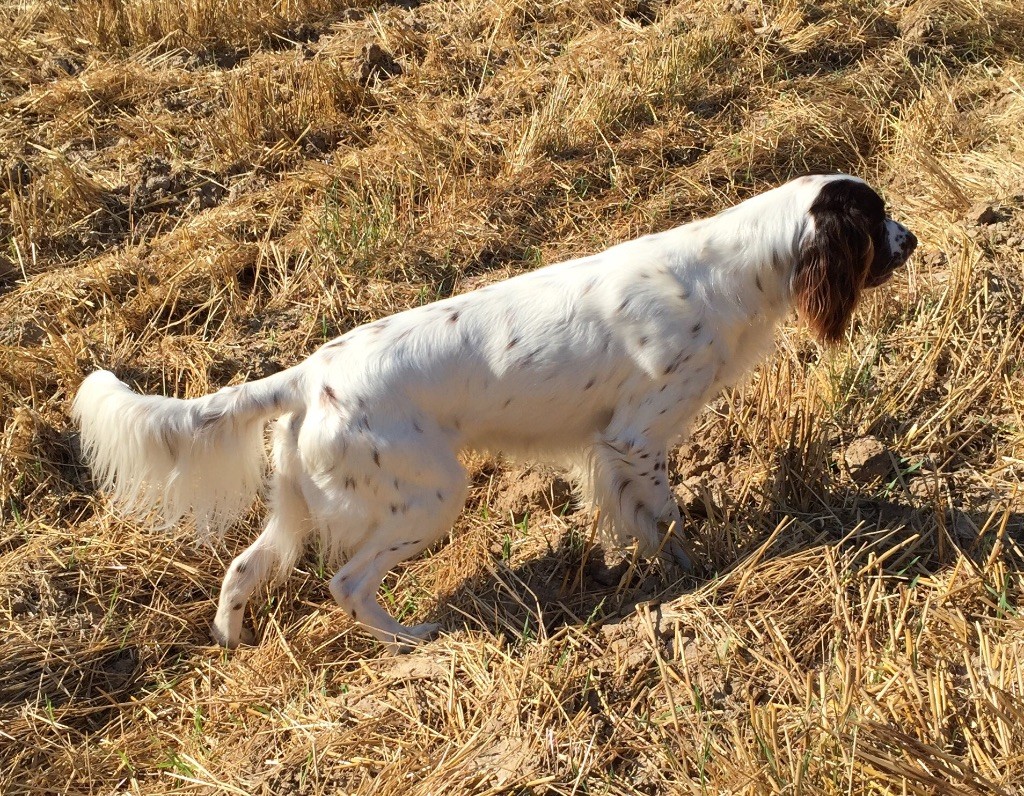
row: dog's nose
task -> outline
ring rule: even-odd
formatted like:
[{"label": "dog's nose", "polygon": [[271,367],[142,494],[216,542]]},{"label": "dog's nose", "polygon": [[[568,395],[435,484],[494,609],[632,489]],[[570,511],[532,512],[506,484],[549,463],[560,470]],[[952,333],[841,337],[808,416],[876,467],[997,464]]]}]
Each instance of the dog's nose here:
[{"label": "dog's nose", "polygon": [[906,257],[909,257],[915,250],[918,244],[918,239],[913,233],[907,230],[907,239],[904,245]]}]

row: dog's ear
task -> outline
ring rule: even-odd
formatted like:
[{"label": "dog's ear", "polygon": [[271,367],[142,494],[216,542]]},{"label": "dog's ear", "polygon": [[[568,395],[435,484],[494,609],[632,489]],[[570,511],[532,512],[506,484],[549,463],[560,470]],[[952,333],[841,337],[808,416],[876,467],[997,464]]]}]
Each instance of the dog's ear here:
[{"label": "dog's ear", "polygon": [[827,184],[811,208],[810,214],[813,221],[813,231],[803,243],[793,278],[792,287],[797,308],[804,320],[823,342],[834,343],[842,339],[862,291],[867,273],[874,256],[874,246],[870,232],[872,224],[856,201],[855,191],[849,190],[844,181]]}]

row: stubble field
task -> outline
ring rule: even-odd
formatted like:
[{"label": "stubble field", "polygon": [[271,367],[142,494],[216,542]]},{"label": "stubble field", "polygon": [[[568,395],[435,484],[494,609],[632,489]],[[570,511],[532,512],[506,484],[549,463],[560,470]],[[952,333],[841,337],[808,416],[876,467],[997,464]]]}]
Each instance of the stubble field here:
[{"label": "stubble field", "polygon": [[[378,3],[326,0],[15,0],[0,7],[0,785],[2,793],[588,793],[917,793],[1014,794],[1024,792],[1024,494],[1024,10],[1003,0],[641,2],[486,0]],[[409,622],[440,621],[442,636],[410,656],[391,658],[333,605],[318,552],[310,550],[287,582],[258,593],[251,607],[259,643],[229,653],[210,645],[208,630],[224,565],[256,535],[260,508],[213,549],[196,543],[188,529],[154,533],[113,515],[80,462],[69,402],[85,373],[106,366],[141,391],[193,397],[292,365],[339,332],[387,314],[714,212],[799,174],[840,170],[866,177],[922,242],[909,267],[864,304],[846,341],[824,351],[794,322],[781,334],[778,354],[709,408],[674,459],[674,483],[700,569],[682,580],[640,559],[618,564],[591,546],[592,516],[571,506],[555,473],[474,455],[471,499],[448,541],[388,576],[383,598]]]}]

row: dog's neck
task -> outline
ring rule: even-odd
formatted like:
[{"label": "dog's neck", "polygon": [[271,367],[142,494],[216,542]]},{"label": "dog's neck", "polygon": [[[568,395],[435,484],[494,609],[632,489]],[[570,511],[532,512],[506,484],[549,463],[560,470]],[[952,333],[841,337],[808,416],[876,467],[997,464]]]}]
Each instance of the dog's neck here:
[{"label": "dog's neck", "polygon": [[678,239],[682,256],[675,259],[674,269],[680,281],[697,283],[708,294],[726,298],[748,317],[778,321],[787,315],[793,304],[792,284],[807,226],[806,210],[793,203],[765,203],[756,197],[717,216],[680,227]]}]

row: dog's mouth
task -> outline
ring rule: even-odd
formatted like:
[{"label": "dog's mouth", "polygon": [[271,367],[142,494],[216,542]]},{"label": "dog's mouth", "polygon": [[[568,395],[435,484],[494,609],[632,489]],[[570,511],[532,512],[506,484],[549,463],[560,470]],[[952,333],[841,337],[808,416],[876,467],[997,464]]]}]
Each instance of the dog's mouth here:
[{"label": "dog's mouth", "polygon": [[906,259],[897,258],[888,265],[885,270],[879,273],[869,274],[865,282],[865,287],[870,288],[875,288],[880,286],[889,281],[892,277],[897,269],[905,263]]},{"label": "dog's mouth", "polygon": [[[880,286],[890,280],[896,270],[906,264],[918,245],[918,239],[909,229],[887,217],[879,235],[873,238],[873,252],[875,256],[864,281],[864,288],[874,288]],[[879,256],[886,252],[890,256],[883,262]]]},{"label": "dog's mouth", "polygon": [[910,235],[908,240],[903,244],[903,248],[892,256],[888,263],[879,271],[869,273],[865,281],[865,287],[870,288],[878,287],[891,279],[896,270],[906,264],[917,245],[917,239]]}]

